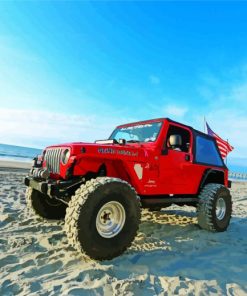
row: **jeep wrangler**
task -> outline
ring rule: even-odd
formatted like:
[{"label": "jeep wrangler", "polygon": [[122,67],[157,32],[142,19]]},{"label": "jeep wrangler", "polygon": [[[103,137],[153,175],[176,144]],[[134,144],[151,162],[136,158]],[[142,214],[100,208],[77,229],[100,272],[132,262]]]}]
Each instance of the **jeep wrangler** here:
[{"label": "jeep wrangler", "polygon": [[167,118],[157,119],[121,125],[116,128],[107,140],[99,140],[94,143],[79,142],[50,146],[45,149],[42,155],[35,158],[29,174],[25,179],[27,204],[41,217],[49,219],[65,219],[65,230],[70,244],[80,252],[85,252],[89,257],[99,260],[111,259],[121,254],[130,246],[136,235],[140,221],[141,207],[153,210],[159,210],[172,204],[183,205],[188,205],[196,207],[199,227],[210,231],[221,232],[226,230],[230,221],[232,210],[232,202],[229,190],[228,170],[221,156],[214,138],[183,124],[171,120]]}]

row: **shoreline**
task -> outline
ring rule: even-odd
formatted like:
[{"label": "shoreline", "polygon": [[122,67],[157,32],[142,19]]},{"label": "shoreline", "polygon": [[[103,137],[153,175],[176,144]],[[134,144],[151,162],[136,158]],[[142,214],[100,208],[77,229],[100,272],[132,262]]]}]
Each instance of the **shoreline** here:
[{"label": "shoreline", "polygon": [[5,169],[23,169],[27,170],[31,169],[32,163],[31,161],[20,161],[5,159],[0,159],[0,168]]},{"label": "shoreline", "polygon": [[[28,161],[30,160],[21,161],[9,158],[0,158],[0,170],[14,169],[21,170],[30,170],[32,166],[32,160]],[[238,183],[243,183],[247,182],[247,180],[246,179],[234,178],[233,179],[230,175],[229,179],[230,181]],[[234,173],[237,174],[242,174],[240,173]],[[232,173],[231,171],[230,174]]]},{"label": "shoreline", "polygon": [[[0,158],[0,170],[12,169],[23,170],[30,170],[32,166],[32,160],[28,161],[29,160],[22,161],[9,158]],[[243,183],[247,182],[247,180],[246,179],[234,178],[233,179],[230,175],[229,180],[235,183]]]}]

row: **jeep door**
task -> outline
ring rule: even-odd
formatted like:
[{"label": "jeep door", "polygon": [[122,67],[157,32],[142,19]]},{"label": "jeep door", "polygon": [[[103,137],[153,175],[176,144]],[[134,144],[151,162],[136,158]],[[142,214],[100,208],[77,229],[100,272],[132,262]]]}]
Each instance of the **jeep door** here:
[{"label": "jeep door", "polygon": [[[163,143],[163,147],[160,158],[159,169],[159,187],[161,191],[160,195],[161,194],[189,194],[194,193],[193,178],[193,155],[192,151],[193,141],[193,135],[190,129],[179,125],[174,123],[170,123]],[[173,135],[181,137],[181,145],[172,146],[169,141],[171,136],[175,136]]]}]

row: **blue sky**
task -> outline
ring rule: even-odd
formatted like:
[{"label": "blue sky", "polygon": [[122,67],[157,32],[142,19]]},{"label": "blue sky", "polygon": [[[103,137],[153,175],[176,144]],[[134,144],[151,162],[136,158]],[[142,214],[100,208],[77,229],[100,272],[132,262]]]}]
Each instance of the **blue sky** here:
[{"label": "blue sky", "polygon": [[0,142],[35,147],[42,147],[52,143],[72,141],[90,141],[108,136],[115,125],[130,121],[161,117],[169,117],[203,130],[204,115],[212,129],[235,147],[231,158],[247,158],[247,37],[247,2],[139,2],[58,2],[13,1],[0,3]]}]

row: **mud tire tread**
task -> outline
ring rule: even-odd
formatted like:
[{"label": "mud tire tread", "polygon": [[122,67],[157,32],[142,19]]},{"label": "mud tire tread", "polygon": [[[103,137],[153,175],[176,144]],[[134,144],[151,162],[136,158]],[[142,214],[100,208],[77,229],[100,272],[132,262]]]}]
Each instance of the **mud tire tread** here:
[{"label": "mud tire tread", "polygon": [[[227,228],[230,222],[232,210],[232,202],[230,192],[228,188],[221,184],[211,183],[207,184],[206,184],[199,195],[199,202],[197,208],[198,223],[200,227],[201,228],[210,231],[214,232],[218,232],[225,231]],[[228,215],[225,226],[221,228],[217,225],[216,219],[214,213],[215,201],[220,193],[221,193],[224,192],[226,197],[226,201],[228,198]]]},{"label": "mud tire tread", "polygon": [[[140,200],[134,188],[127,182],[123,180],[118,178],[104,177],[97,177],[96,179],[92,179],[88,181],[79,188],[72,197],[68,207],[67,207],[65,219],[65,232],[66,232],[69,244],[73,247],[78,251],[82,253],[86,253],[90,258],[98,260],[109,260],[122,254],[131,244],[138,230],[139,225],[141,216],[140,205],[141,207]],[[133,227],[135,227],[134,236],[127,245],[123,245],[122,248],[114,252],[107,256],[106,257],[104,253],[100,256],[95,256],[86,252],[83,247],[81,242],[79,241],[78,228],[78,222],[81,210],[83,207],[86,211],[88,206],[87,201],[90,197],[90,193],[94,192],[98,188],[103,185],[114,182],[120,182],[125,185],[127,184],[134,193],[136,197],[136,201],[133,201],[137,211],[137,221]]]}]

